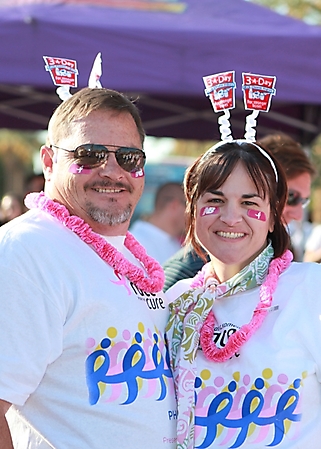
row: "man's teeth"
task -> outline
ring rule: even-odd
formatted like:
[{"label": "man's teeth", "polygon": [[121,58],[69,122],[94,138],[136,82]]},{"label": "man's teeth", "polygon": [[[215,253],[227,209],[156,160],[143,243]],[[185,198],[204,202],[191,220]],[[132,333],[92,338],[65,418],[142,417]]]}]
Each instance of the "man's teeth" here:
[{"label": "man's teeth", "polygon": [[100,193],[119,193],[122,191],[119,189],[112,189],[96,188],[95,190]]},{"label": "man's teeth", "polygon": [[217,232],[217,235],[225,238],[229,238],[234,239],[242,237],[246,234],[242,233],[240,233],[226,232],[218,231],[220,232]]}]

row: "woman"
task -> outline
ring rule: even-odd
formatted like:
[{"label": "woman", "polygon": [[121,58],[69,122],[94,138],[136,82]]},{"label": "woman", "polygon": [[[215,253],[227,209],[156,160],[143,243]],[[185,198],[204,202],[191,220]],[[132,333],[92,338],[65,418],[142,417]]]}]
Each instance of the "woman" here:
[{"label": "woman", "polygon": [[290,263],[293,255],[287,250],[289,238],[281,218],[287,195],[286,177],[274,158],[256,144],[243,141],[220,142],[197,160],[187,171],[184,182],[187,201],[188,241],[200,255],[206,250],[211,260],[195,278],[180,281],[166,292],[172,302],[167,334],[178,403],[178,448],[259,448],[270,447],[303,449],[317,447],[316,441],[321,438],[321,353],[319,346],[321,335],[321,303],[317,292],[321,290],[321,267],[315,264]]}]

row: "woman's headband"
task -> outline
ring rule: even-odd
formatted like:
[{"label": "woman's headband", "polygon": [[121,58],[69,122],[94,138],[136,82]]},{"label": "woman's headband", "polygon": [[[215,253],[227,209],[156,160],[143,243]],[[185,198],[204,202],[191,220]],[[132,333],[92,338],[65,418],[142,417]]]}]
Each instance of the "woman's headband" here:
[{"label": "woman's headband", "polygon": [[245,142],[250,143],[256,147],[264,157],[268,159],[275,174],[276,182],[278,182],[278,175],[276,167],[272,159],[267,152],[255,143],[256,128],[256,120],[260,111],[268,112],[271,102],[272,97],[276,92],[275,86],[276,80],[276,76],[266,76],[248,73],[242,73],[242,87],[245,110],[253,110],[246,118],[245,133],[243,140],[234,140],[230,128],[230,109],[235,108],[235,94],[236,84],[234,71],[229,71],[203,77],[205,87],[205,93],[210,99],[215,112],[221,112],[225,113],[218,118],[219,128],[221,136],[221,141],[209,149],[204,156],[224,144],[233,142],[238,143]]},{"label": "woman's headband", "polygon": [[230,140],[220,141],[209,149],[203,156],[203,158],[207,157],[211,152],[215,153],[218,148],[223,145],[227,143],[235,143],[239,145],[243,143],[247,143],[252,145],[256,147],[261,154],[269,161],[272,168],[274,172],[276,182],[278,182],[278,173],[275,165],[272,159],[268,153],[262,148],[254,142],[250,142],[249,140],[243,139],[235,139]]}]

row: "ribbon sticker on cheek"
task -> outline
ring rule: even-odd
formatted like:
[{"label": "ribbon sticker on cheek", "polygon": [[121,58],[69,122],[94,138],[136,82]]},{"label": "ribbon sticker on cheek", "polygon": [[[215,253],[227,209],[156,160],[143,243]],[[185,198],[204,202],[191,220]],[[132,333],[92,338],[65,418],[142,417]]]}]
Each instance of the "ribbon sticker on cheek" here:
[{"label": "ribbon sticker on cheek", "polygon": [[247,215],[251,218],[253,218],[262,221],[266,221],[266,216],[264,212],[256,210],[249,209],[247,212]]},{"label": "ribbon sticker on cheek", "polygon": [[218,214],[220,212],[220,208],[218,207],[211,206],[208,206],[201,208],[200,213],[201,218],[203,216]]},{"label": "ribbon sticker on cheek", "polygon": [[131,176],[134,178],[139,178],[144,177],[144,170],[142,169],[139,170],[131,172]]},{"label": "ribbon sticker on cheek", "polygon": [[86,168],[82,165],[80,165],[75,163],[71,165],[69,169],[69,172],[73,174],[89,174],[93,171],[92,170],[91,168]]}]

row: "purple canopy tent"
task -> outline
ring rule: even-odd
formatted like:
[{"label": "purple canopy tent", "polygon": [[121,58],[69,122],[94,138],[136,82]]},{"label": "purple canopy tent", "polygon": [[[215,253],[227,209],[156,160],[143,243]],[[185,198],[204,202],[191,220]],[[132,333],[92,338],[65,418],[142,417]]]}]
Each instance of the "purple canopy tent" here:
[{"label": "purple canopy tent", "polygon": [[232,131],[235,137],[243,137],[245,111],[242,103],[241,72],[248,72],[277,76],[276,93],[269,114],[261,113],[258,119],[258,138],[269,132],[283,130],[304,143],[310,142],[320,131],[321,113],[321,28],[279,15],[267,9],[243,0],[82,0],[74,1],[0,0],[0,127],[23,129],[44,129],[53,110],[60,103],[49,75],[44,68],[43,55],[78,60],[79,87],[86,87],[93,60],[98,52],[102,52],[103,64],[102,85],[140,97],[138,104],[141,111],[146,131],[149,135],[213,140],[218,138],[217,118],[204,94],[203,76],[218,72],[235,70],[237,85],[237,108],[231,112]]}]

